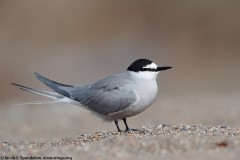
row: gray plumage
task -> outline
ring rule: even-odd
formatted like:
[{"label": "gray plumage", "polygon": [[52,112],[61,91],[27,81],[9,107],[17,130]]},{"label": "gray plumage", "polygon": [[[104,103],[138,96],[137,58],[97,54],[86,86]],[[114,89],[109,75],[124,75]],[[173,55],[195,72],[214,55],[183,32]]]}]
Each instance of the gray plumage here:
[{"label": "gray plumage", "polygon": [[60,94],[69,98],[70,98],[69,92],[72,88],[73,89],[74,86],[73,85],[69,85],[63,84],[50,80],[47,78],[43,76],[38,73],[35,72],[34,74],[37,79],[46,85],[53,90]]},{"label": "gray plumage", "polygon": [[103,79],[96,82],[91,85],[77,86],[72,90],[70,92],[70,98],[75,100],[79,102],[90,110],[102,115],[107,115],[111,113],[117,112],[126,108],[132,105],[136,100],[136,96],[132,89],[132,82],[129,77],[126,73],[122,73],[120,74],[116,74]]}]

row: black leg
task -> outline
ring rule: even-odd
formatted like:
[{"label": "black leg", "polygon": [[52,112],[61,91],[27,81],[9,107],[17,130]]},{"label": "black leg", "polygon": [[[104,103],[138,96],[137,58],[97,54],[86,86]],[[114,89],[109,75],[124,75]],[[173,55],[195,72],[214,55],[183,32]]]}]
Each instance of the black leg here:
[{"label": "black leg", "polygon": [[118,130],[118,132],[122,132],[121,131],[118,125],[118,120],[114,120],[116,126]]},{"label": "black leg", "polygon": [[127,124],[126,118],[123,118],[124,123],[126,127],[125,131],[130,131],[130,129]]}]

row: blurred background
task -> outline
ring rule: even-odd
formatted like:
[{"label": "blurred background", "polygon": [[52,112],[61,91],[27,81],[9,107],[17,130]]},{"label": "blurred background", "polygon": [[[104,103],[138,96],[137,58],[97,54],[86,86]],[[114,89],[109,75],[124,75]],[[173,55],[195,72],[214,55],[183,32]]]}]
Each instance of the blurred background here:
[{"label": "blurred background", "polygon": [[240,1],[208,0],[197,1],[189,0],[178,1],[156,0],[134,0],[130,1],[104,0],[93,0],[89,1],[77,0],[53,0],[49,1],[45,0],[38,1],[28,0],[0,0],[0,91],[0,140],[51,140],[79,134],[108,130],[116,130],[114,123],[106,123],[80,107],[63,104],[22,106],[12,107],[13,104],[37,100],[48,100],[43,97],[24,92],[9,84],[13,82],[40,89],[48,89],[35,79],[32,73],[36,71],[51,79],[68,84],[84,84],[93,82],[113,73],[122,72],[135,60],[139,58],[145,58],[150,59],[160,65],[168,65],[174,68],[160,74],[158,78],[159,90],[159,95],[156,101],[148,110],[137,116],[128,119],[129,125],[133,128],[138,128],[144,125],[156,125],[162,123],[187,124],[224,125],[232,127],[239,127],[240,117],[240,71],[240,18]]}]

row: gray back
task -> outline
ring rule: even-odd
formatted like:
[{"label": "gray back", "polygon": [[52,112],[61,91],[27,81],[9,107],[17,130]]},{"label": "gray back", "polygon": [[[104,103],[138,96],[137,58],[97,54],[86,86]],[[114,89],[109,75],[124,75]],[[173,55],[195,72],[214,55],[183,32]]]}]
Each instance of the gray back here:
[{"label": "gray back", "polygon": [[75,86],[75,89],[71,90],[70,93],[70,98],[80,102],[81,104],[90,110],[97,112],[98,114],[107,115],[107,114],[117,112],[130,106],[136,101],[136,96],[132,87],[132,82],[130,78],[127,73],[121,73],[119,74],[115,74],[108,77],[104,79],[98,81],[91,85],[89,85]]}]

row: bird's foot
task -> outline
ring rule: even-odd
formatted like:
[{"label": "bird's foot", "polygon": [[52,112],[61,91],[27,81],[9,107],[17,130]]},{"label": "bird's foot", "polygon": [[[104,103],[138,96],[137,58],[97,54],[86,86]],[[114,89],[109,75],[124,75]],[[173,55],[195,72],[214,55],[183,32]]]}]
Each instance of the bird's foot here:
[{"label": "bird's foot", "polygon": [[137,129],[134,129],[126,128],[125,132],[137,131]]}]

